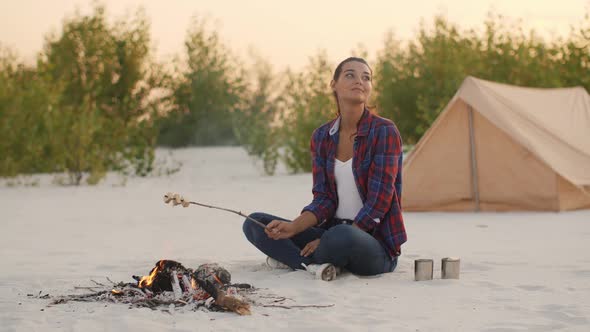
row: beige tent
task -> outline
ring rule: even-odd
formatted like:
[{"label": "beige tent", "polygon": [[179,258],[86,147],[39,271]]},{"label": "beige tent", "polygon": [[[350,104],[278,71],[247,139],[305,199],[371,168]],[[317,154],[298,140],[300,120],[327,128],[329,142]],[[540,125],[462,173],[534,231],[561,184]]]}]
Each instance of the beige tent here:
[{"label": "beige tent", "polygon": [[402,204],[405,211],[487,211],[540,210],[557,211],[590,208],[590,95],[581,87],[555,89],[540,89],[511,86],[468,77],[435,122],[404,161]]}]

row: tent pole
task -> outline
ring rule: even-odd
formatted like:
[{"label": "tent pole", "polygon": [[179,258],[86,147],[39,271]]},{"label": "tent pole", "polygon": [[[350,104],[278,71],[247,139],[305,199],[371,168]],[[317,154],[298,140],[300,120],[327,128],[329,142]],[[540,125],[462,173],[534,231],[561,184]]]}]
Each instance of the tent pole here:
[{"label": "tent pole", "polygon": [[472,189],[475,202],[475,210],[477,213],[480,209],[479,191],[478,184],[477,169],[477,164],[475,144],[474,130],[473,121],[473,109],[471,105],[468,105],[469,132],[470,136],[471,160],[471,171],[473,188]]}]

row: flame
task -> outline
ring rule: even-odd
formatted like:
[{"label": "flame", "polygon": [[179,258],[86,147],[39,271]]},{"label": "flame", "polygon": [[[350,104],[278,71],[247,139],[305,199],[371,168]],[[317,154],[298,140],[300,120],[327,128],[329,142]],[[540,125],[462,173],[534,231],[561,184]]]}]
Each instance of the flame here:
[{"label": "flame", "polygon": [[145,276],[141,278],[138,284],[139,289],[140,288],[150,288],[155,279],[159,271],[160,271],[164,269],[165,260],[160,260],[155,267],[151,271],[149,276]]}]

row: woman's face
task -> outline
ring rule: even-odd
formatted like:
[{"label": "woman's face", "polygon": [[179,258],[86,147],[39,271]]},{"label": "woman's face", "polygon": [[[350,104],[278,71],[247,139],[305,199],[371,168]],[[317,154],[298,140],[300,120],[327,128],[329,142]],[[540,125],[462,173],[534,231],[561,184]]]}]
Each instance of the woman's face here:
[{"label": "woman's face", "polygon": [[340,101],[345,101],[355,103],[365,103],[368,101],[372,88],[372,77],[370,68],[363,63],[356,61],[350,61],[343,65],[340,75],[337,79],[337,81],[332,81],[331,85],[333,90],[337,93],[338,99]]}]

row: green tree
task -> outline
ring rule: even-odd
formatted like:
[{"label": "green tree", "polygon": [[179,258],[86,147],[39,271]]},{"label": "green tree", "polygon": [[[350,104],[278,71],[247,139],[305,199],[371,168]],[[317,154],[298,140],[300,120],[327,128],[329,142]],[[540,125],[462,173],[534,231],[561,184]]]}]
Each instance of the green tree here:
[{"label": "green tree", "polygon": [[381,114],[394,120],[398,126],[405,142],[411,144],[416,143],[448,103],[459,87],[462,81],[469,75],[488,80],[510,84],[535,87],[558,87],[580,85],[588,88],[589,76],[581,74],[588,71],[589,55],[588,38],[588,15],[581,29],[574,29],[568,38],[555,40],[548,42],[539,37],[534,30],[526,32],[522,29],[522,22],[510,22],[500,15],[490,14],[484,25],[483,35],[473,30],[461,30],[454,24],[449,22],[443,17],[436,17],[431,28],[422,23],[416,38],[405,43],[396,40],[389,34],[383,49],[379,52],[376,68],[376,101]]},{"label": "green tree", "polygon": [[323,52],[310,58],[310,62],[304,70],[298,73],[287,71],[287,82],[282,94],[284,98],[281,107],[280,119],[281,123],[280,137],[283,154],[283,159],[289,171],[293,173],[311,171],[310,141],[313,131],[318,127],[336,116],[336,106],[329,83],[332,78],[333,65],[327,59],[327,53]]},{"label": "green tree", "polygon": [[48,125],[51,141],[52,157],[56,170],[68,171],[72,183],[79,184],[84,174],[89,174],[88,182],[95,183],[102,178],[107,170],[127,171],[130,167],[136,174],[144,175],[152,169],[156,132],[153,125],[153,118],[162,100],[153,96],[153,92],[160,86],[162,79],[158,66],[151,61],[149,54],[150,41],[149,32],[149,22],[141,9],[130,19],[119,20],[112,25],[107,24],[104,6],[97,5],[91,15],[85,16],[78,13],[65,21],[60,36],[47,36],[44,49],[38,62],[39,72],[52,87],[51,94],[58,97],[50,106],[51,115]]},{"label": "green tree", "polygon": [[35,68],[26,65],[20,62],[14,52],[6,48],[0,47],[0,156],[0,176],[15,176],[19,174],[25,174],[52,171],[52,165],[48,158],[51,154],[51,150],[48,144],[49,135],[47,127],[47,118],[48,106],[51,99],[47,85],[39,76]]},{"label": "green tree", "polygon": [[280,137],[280,125],[277,120],[281,96],[277,94],[278,88],[282,83],[274,73],[271,64],[258,55],[253,54],[253,64],[246,74],[253,82],[248,85],[241,98],[242,102],[239,108],[233,115],[235,135],[241,145],[245,148],[249,155],[262,160],[264,171],[268,174],[274,174],[279,157]]},{"label": "green tree", "polygon": [[478,70],[479,62],[478,53],[472,50],[479,48],[479,40],[473,37],[475,33],[461,34],[456,26],[450,23],[441,17],[436,17],[432,32],[422,23],[416,39],[408,42],[406,48],[390,34],[385,43],[385,48],[380,52],[376,67],[376,98],[379,110],[382,115],[395,121],[405,141],[410,144],[415,143],[428,128],[456,90],[466,75],[475,74]]},{"label": "green tree", "polygon": [[578,28],[572,27],[569,38],[558,45],[559,49],[556,53],[559,54],[555,58],[562,81],[565,86],[581,86],[590,92],[590,58],[590,6],[583,20]]},{"label": "green tree", "polygon": [[186,58],[182,61],[176,60],[175,71],[171,86],[174,103],[173,109],[159,122],[159,144],[166,146],[177,147],[193,145],[222,145],[235,144],[237,140],[234,135],[232,116],[235,110],[239,107],[240,99],[245,87],[242,81],[242,74],[227,48],[221,41],[218,33],[213,30],[208,29],[206,20],[195,19],[189,29],[185,42]]}]

